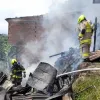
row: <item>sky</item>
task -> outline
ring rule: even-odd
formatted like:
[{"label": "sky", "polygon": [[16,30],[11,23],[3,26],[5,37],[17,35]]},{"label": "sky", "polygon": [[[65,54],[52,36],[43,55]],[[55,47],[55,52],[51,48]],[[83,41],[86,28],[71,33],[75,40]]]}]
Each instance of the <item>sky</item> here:
[{"label": "sky", "polygon": [[[47,13],[50,9],[50,8],[54,3],[55,7],[58,2],[63,3],[65,2],[63,1],[68,1],[68,0],[4,0],[0,0],[0,35],[1,33],[8,34],[8,23],[4,20],[7,18],[12,18],[17,17],[28,16],[39,15]],[[77,3],[80,1],[81,5],[83,3],[81,2],[85,0],[76,0],[75,0],[75,3],[73,2],[73,6],[74,6],[76,5],[77,7]],[[87,1],[91,1],[91,3],[94,1],[90,0],[86,0]],[[77,8],[80,7],[79,4]],[[73,0],[69,0],[70,1],[73,1]],[[92,4],[90,4],[88,5],[87,3],[88,6]],[[72,9],[73,7],[71,6],[71,8]],[[69,5],[70,7],[70,2]],[[72,5],[72,2],[71,3],[71,4]],[[91,10],[91,7],[90,8]]]},{"label": "sky", "polygon": [[4,20],[7,18],[12,18],[17,17],[28,16],[39,15],[44,14],[48,12],[49,8],[51,5],[53,1],[54,0],[0,0],[0,33],[4,33],[7,34],[8,32],[8,23]]}]

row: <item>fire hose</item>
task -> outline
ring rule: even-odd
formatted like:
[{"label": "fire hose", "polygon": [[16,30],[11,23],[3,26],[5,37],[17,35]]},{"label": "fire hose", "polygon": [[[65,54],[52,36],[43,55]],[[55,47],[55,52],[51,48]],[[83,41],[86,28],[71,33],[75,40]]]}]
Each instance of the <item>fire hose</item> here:
[{"label": "fire hose", "polygon": [[67,75],[70,74],[81,72],[88,71],[93,71],[100,70],[100,68],[87,68],[85,69],[77,70],[65,73],[57,75],[56,79],[57,78],[62,77]]},{"label": "fire hose", "polygon": [[[90,71],[94,71],[98,70],[96,71],[100,70],[100,68],[87,68],[85,69],[77,70],[65,73],[61,74],[60,74],[56,77],[58,78],[71,74],[81,72]],[[96,87],[92,85],[90,86],[89,86],[82,90],[77,93],[73,93],[73,98],[74,98],[81,93],[89,89],[90,88],[96,88]],[[99,100],[97,96],[96,95],[97,100]]]}]

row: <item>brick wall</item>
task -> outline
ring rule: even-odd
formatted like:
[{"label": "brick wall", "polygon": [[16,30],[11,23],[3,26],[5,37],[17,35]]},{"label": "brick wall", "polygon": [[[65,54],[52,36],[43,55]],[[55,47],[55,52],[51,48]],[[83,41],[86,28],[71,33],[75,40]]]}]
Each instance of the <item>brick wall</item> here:
[{"label": "brick wall", "polygon": [[40,41],[41,39],[41,35],[43,34],[44,30],[44,28],[42,26],[43,17],[42,15],[40,16],[32,16],[28,17],[12,18],[7,18],[6,20],[8,23],[8,39],[9,43],[17,47],[16,53],[17,55],[16,54],[17,59],[21,60],[20,55],[23,53],[25,53],[26,56],[30,58],[29,59],[32,64],[32,62],[36,62],[39,60],[34,58],[36,58],[35,56],[30,53],[32,52],[27,52],[29,51],[24,49],[24,44],[25,44],[31,40],[33,41],[37,41],[35,40]]},{"label": "brick wall", "polygon": [[24,42],[24,43],[30,40],[37,40],[37,39],[39,40],[41,36],[41,34],[42,34],[44,30],[42,26],[43,15],[42,17],[42,15],[40,16],[35,16],[27,17],[13,18],[7,18],[6,21],[7,21],[9,25],[8,26],[8,33],[9,43],[13,44],[14,45],[15,45],[20,42]]}]

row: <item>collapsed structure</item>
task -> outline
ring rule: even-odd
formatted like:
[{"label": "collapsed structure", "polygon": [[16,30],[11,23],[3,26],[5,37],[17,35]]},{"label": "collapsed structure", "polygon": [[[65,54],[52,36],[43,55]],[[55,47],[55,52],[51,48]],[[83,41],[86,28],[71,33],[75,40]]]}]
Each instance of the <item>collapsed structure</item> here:
[{"label": "collapsed structure", "polygon": [[[51,68],[46,66],[41,66],[39,67],[40,69],[37,68],[35,71],[35,73],[31,73],[29,77],[29,82],[28,84],[32,87],[42,91],[43,92],[45,92],[41,89],[38,88],[44,88],[40,86],[40,84],[45,85],[44,89],[45,87],[47,90],[48,83],[50,87],[52,89],[51,83],[53,85],[54,85],[54,82],[57,78],[58,80],[56,81],[60,80],[59,77],[64,76],[65,80],[70,77],[66,75],[70,74],[73,75],[73,72],[71,72],[56,76],[56,71],[53,73],[52,74],[54,74],[54,77],[52,77],[51,73],[52,72],[54,71],[50,70],[48,70],[48,72],[47,74],[47,69],[45,68]],[[37,33],[38,32],[34,31],[35,35],[33,33],[29,35],[28,33],[28,36],[30,37],[25,37],[27,36],[27,32],[28,31],[24,30],[23,26],[28,24],[29,22],[23,18],[22,19],[22,23],[19,19],[19,18],[14,19],[16,20],[12,19],[6,19],[10,24],[9,23],[9,27],[10,25],[9,30],[10,31],[11,31],[10,27],[12,27],[13,30],[13,25],[11,24],[11,20],[15,22],[15,24],[20,25],[18,24],[23,23],[22,28],[23,29],[19,28],[18,29],[16,33],[17,40],[19,40],[18,42],[14,42],[14,43],[17,47],[18,50],[18,47],[23,48],[23,44],[27,42],[29,40],[33,40],[33,38],[34,37],[35,37],[34,40],[37,40],[37,37],[39,41],[41,38],[41,34],[37,35]],[[49,98],[48,99],[48,95],[45,99],[47,98],[47,100],[72,100],[72,81],[71,84],[60,84],[62,86],[59,91],[55,92],[54,95]],[[76,82],[73,84],[73,88],[75,93],[74,95],[75,95],[79,94],[77,92],[81,93],[80,92],[79,90],[80,90],[84,91],[84,87],[82,87],[82,90],[80,86],[77,90],[78,84],[80,81],[83,82],[85,78],[82,76],[88,76],[94,74],[92,75],[97,75],[94,73],[96,73],[99,71],[91,71],[91,73],[88,69],[88,71],[84,70],[87,72],[79,73],[77,74],[75,78],[77,80],[73,80]],[[99,56],[100,51],[92,53],[90,57],[91,61],[91,62],[98,61],[96,62],[100,61],[100,54]],[[94,63],[82,63],[79,67],[80,69],[88,67],[90,68],[90,67],[99,67],[100,64],[99,63],[98,66]],[[97,99],[98,100],[97,94],[96,96],[94,94],[93,100],[95,99],[96,100]],[[22,35],[21,32],[23,33],[25,32],[26,34],[23,39],[23,36],[21,36]],[[45,79],[47,78],[50,77],[50,81],[48,81]],[[10,37],[8,38],[10,39],[12,35],[11,34],[10,32],[9,32]],[[87,99],[89,100],[89,99],[91,95],[85,98]],[[31,23],[35,21],[30,20],[30,24]],[[43,84],[42,84],[42,80],[45,83]],[[96,89],[95,86],[92,86],[92,87]],[[97,76],[99,77],[99,72],[98,74]],[[47,93],[51,91],[46,91]],[[74,98],[77,100],[76,98],[80,98],[78,97]],[[95,80],[98,81],[98,78]],[[88,83],[88,80],[85,81]],[[91,77],[91,78],[95,78],[93,77],[95,76]],[[48,75],[49,72],[50,75]],[[46,77],[43,76],[47,75],[46,76]],[[88,87],[91,88],[91,86]],[[28,30],[30,29],[29,27]],[[44,31],[43,29],[42,32]],[[24,53],[23,49],[22,50]],[[18,53],[19,54],[22,52]],[[88,74],[86,73],[89,72]],[[81,78],[82,80],[79,79]],[[88,88],[87,86],[86,89]],[[24,20],[24,24],[23,22]],[[33,35],[34,35],[33,37],[32,36]],[[11,41],[13,41],[12,39]],[[20,59],[19,57],[18,59]],[[39,83],[38,81],[39,79]],[[51,82],[49,83],[47,82]],[[95,85],[94,83],[93,85]],[[65,87],[63,86],[65,85]],[[77,87],[75,87],[76,85]],[[94,98],[96,97],[96,99]],[[35,28],[36,30],[36,27]],[[16,28],[15,29],[16,31]],[[19,37],[20,35],[20,38]],[[29,52],[28,53],[29,55]],[[44,73],[41,73],[42,72]],[[37,73],[39,74],[36,74]],[[43,75],[44,74],[46,75]],[[63,81],[63,78],[62,79]]]}]

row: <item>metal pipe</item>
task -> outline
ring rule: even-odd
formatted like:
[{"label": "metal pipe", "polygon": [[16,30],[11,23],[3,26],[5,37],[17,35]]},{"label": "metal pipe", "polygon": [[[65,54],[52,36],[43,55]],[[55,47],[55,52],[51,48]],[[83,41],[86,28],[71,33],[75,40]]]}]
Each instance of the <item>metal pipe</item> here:
[{"label": "metal pipe", "polygon": [[50,58],[55,56],[62,55],[66,52],[62,52],[60,53],[59,53],[49,56]]},{"label": "metal pipe", "polygon": [[57,77],[55,78],[57,78],[70,74],[81,72],[88,71],[100,70],[100,68],[89,68],[85,69],[77,70],[65,73],[57,75]]}]

